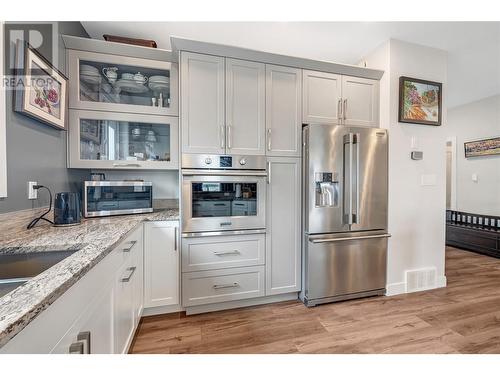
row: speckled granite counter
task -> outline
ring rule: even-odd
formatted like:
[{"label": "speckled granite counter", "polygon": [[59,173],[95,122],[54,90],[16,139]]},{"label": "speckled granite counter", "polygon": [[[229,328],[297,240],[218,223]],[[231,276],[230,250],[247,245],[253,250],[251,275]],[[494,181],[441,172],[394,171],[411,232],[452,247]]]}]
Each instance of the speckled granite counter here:
[{"label": "speckled granite counter", "polygon": [[[83,220],[81,225],[69,227],[53,227],[49,225],[42,225],[31,230],[25,230],[26,220],[21,216],[11,218],[8,222],[2,214],[0,225],[0,254],[6,254],[61,250],[79,250],[10,293],[0,298],[0,348],[35,318],[98,263],[132,230],[143,221],[166,221],[179,219],[179,213],[177,209],[164,209],[149,214],[114,216],[116,217]],[[19,219],[19,223],[14,222]]]}]

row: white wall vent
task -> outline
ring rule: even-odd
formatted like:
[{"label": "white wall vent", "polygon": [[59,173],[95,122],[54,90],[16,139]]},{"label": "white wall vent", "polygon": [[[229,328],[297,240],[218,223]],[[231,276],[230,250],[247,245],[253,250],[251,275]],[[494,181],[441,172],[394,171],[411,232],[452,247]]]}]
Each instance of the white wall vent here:
[{"label": "white wall vent", "polygon": [[430,289],[436,288],[437,284],[436,275],[437,273],[435,268],[427,268],[425,269],[409,270],[405,272],[406,284],[406,292],[408,293],[420,291]]}]

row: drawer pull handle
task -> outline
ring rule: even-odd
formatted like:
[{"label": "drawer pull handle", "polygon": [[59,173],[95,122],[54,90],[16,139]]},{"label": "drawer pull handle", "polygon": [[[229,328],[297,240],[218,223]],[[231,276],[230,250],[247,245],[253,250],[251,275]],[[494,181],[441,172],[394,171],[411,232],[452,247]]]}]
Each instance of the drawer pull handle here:
[{"label": "drawer pull handle", "polygon": [[126,248],[123,249],[123,252],[130,252],[132,248],[136,245],[137,241],[133,240],[135,241],[131,241],[129,242],[130,246]]},{"label": "drawer pull handle", "polygon": [[239,287],[239,283],[235,282],[234,283],[224,284],[217,284],[213,285],[214,290],[215,289],[219,289],[230,288]]},{"label": "drawer pull handle", "polygon": [[69,354],[84,354],[84,343],[82,342],[74,342],[76,343],[72,343],[69,348]]},{"label": "drawer pull handle", "polygon": [[241,253],[237,250],[232,251],[220,252],[214,251],[213,254],[217,256],[232,255],[238,255]]},{"label": "drawer pull handle", "polygon": [[80,342],[84,343],[84,354],[91,354],[91,332],[89,331],[83,331],[85,332],[81,332],[77,335],[77,339],[79,343]]},{"label": "drawer pull handle", "polygon": [[113,167],[140,167],[141,165],[137,163],[113,163]]},{"label": "drawer pull handle", "polygon": [[136,267],[135,266],[127,269],[130,273],[126,276],[121,279],[122,282],[129,282],[136,269]]}]

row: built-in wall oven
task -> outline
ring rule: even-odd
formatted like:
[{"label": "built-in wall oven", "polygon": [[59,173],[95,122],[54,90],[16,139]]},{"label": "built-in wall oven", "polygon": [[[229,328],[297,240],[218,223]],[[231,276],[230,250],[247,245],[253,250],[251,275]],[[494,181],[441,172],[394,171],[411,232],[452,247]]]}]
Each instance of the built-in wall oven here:
[{"label": "built-in wall oven", "polygon": [[182,159],[182,231],[186,233],[265,229],[266,225],[265,218],[266,186],[267,182],[266,161],[264,156],[207,155],[183,154]]}]

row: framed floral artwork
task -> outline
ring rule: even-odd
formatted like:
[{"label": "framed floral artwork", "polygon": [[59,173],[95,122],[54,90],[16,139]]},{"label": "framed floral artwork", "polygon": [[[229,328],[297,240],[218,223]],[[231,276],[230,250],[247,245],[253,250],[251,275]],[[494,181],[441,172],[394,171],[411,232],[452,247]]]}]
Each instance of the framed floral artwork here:
[{"label": "framed floral artwork", "polygon": [[485,139],[474,141],[464,142],[465,157],[467,158],[479,156],[483,156],[500,155],[500,136],[495,138]]},{"label": "framed floral artwork", "polygon": [[442,83],[429,81],[401,76],[399,83],[399,122],[441,126],[442,110]]},{"label": "framed floral artwork", "polygon": [[41,55],[26,42],[18,40],[16,47],[16,78],[15,101],[15,110],[26,115],[34,118],[58,129],[62,130],[66,130],[66,125],[68,93],[67,89],[68,79],[60,72],[46,59]]}]

